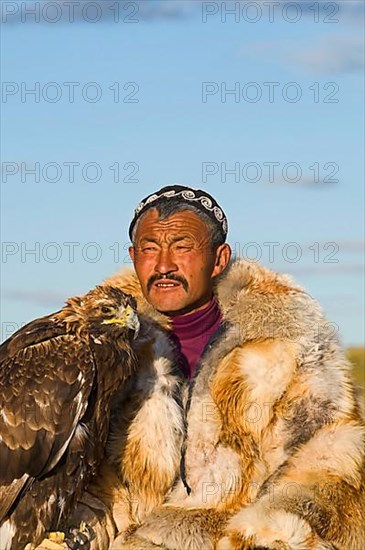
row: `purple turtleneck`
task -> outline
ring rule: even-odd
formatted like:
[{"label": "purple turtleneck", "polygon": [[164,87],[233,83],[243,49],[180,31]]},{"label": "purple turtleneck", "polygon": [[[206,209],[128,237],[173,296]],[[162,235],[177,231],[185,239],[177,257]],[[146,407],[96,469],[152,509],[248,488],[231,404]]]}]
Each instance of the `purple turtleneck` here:
[{"label": "purple turtleneck", "polygon": [[218,305],[214,297],[213,297],[205,308],[189,314],[173,317],[171,319],[176,342],[181,353],[187,364],[181,366],[188,378],[192,378],[194,374],[197,364],[209,339],[218,328],[221,322],[222,318]]}]

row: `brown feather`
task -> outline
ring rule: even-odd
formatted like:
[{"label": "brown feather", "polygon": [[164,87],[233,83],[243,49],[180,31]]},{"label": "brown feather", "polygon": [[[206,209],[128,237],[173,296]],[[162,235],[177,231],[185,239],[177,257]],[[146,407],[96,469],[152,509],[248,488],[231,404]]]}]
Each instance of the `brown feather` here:
[{"label": "brown feather", "polygon": [[95,289],[82,297],[70,298],[61,311],[31,322],[16,333],[0,347],[0,490],[1,504],[0,525],[9,518],[17,530],[11,542],[11,550],[18,550],[30,542],[37,544],[46,530],[56,528],[62,518],[70,509],[96,471],[103,455],[108,430],[111,400],[113,394],[134,370],[134,359],[130,344],[132,333],[119,318],[127,308],[135,307],[134,301],[119,290],[109,285]]},{"label": "brown feather", "polygon": [[23,488],[29,479],[29,477],[25,474],[22,478],[14,480],[9,486],[0,487],[0,518],[4,518],[10,509],[12,505]]}]

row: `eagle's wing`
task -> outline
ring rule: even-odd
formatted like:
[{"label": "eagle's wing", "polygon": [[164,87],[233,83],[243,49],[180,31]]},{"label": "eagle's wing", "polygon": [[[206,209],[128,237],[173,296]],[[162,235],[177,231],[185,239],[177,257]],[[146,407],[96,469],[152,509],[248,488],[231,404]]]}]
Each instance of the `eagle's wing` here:
[{"label": "eagle's wing", "polygon": [[22,491],[23,487],[26,487],[28,483],[31,483],[32,479],[26,473],[20,479],[16,479],[9,485],[4,486],[0,486],[0,525],[7,514],[13,503],[16,499],[19,493]]},{"label": "eagle's wing", "polygon": [[55,325],[51,317],[35,321],[24,327],[0,347],[0,482],[2,498],[9,502],[14,500],[28,478],[35,478],[47,474],[57,463],[64,453],[80,419],[86,410],[95,372],[93,356],[89,347],[74,334],[66,334],[65,329]]},{"label": "eagle's wing", "polygon": [[60,311],[56,313],[36,319],[25,325],[15,332],[4,342],[0,346],[0,365],[7,359],[11,357],[29,345],[34,345],[66,333],[64,324],[55,322]]}]

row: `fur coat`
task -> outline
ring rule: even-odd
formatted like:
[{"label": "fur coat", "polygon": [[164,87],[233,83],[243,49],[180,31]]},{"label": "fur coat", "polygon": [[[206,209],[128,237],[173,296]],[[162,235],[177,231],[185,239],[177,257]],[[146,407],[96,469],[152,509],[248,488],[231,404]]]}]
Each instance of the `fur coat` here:
[{"label": "fur coat", "polygon": [[278,274],[251,262],[236,259],[216,282],[215,294],[223,315],[224,323],[208,344],[190,386],[182,381],[171,344],[166,334],[169,328],[167,319],[155,311],[143,298],[136,275],[124,272],[107,280],[135,296],[143,318],[144,335],[138,342],[139,374],[115,403],[106,460],[98,479],[86,497],[81,515],[95,530],[95,548],[135,550],[241,550],[250,548],[279,550],[363,550],[365,543],[363,516],[365,502],[364,471],[364,426],[362,414],[350,374],[351,368],[341,349],[334,326],[326,321],[318,304],[288,276]]}]

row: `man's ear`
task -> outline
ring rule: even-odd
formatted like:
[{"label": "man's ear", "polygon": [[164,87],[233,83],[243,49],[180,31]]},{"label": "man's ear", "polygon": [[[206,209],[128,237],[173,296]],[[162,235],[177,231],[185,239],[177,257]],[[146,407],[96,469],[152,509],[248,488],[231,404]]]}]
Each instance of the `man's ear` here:
[{"label": "man's ear", "polygon": [[231,256],[231,247],[226,243],[221,244],[223,245],[218,246],[215,252],[215,264],[212,273],[211,278],[215,277],[221,274],[227,266],[230,260]]},{"label": "man's ear", "polygon": [[134,264],[135,254],[134,247],[132,246],[131,245],[128,249],[129,254],[132,261]]}]

